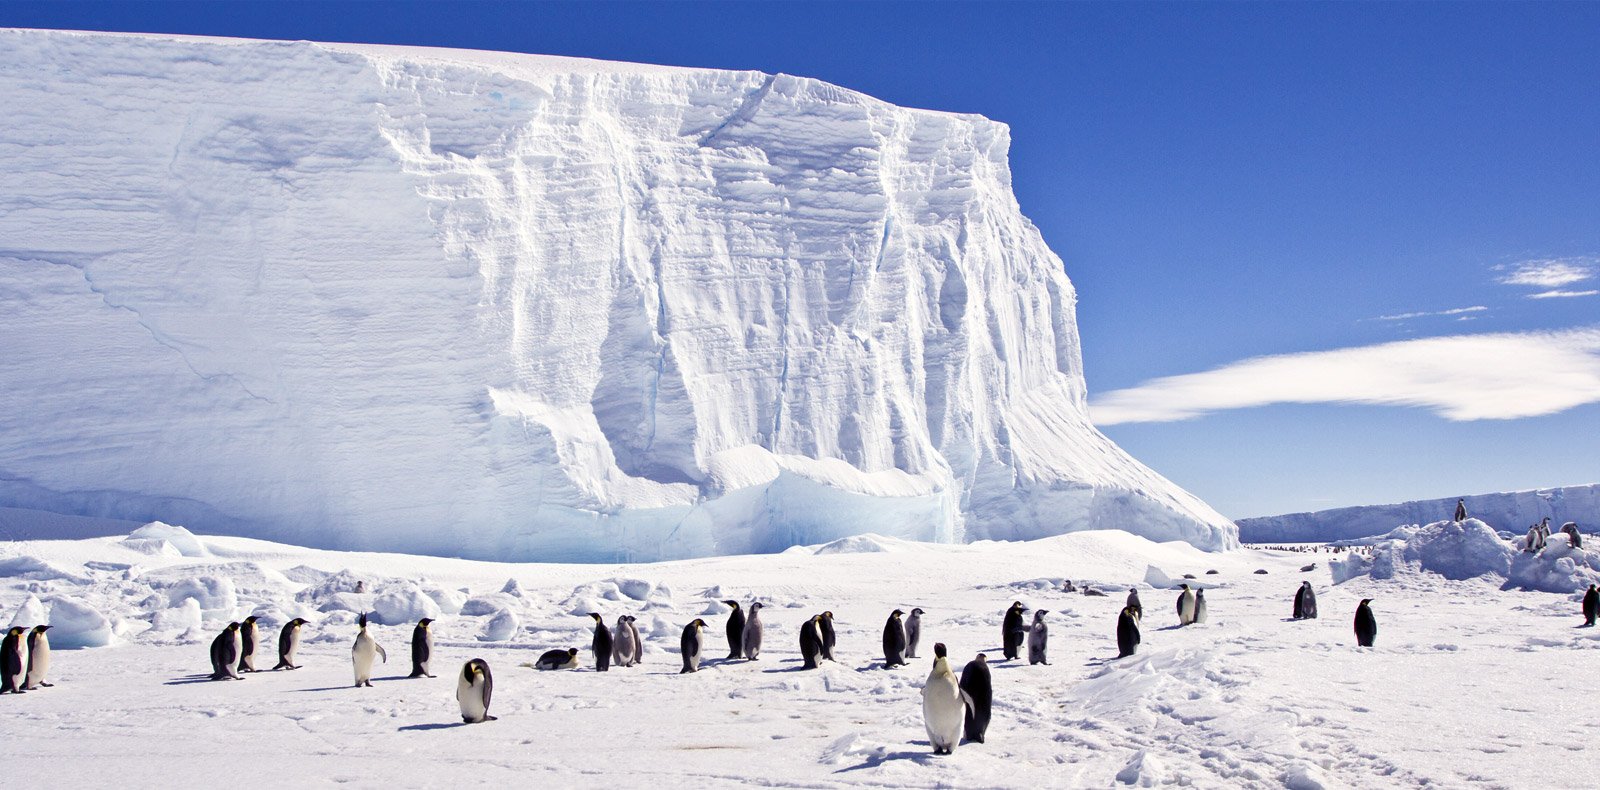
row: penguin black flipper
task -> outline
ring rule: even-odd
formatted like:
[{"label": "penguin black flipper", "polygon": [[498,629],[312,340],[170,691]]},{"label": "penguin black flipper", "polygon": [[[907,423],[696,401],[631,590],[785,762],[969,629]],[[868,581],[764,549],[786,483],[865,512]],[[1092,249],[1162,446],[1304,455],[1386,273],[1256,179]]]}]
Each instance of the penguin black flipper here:
[{"label": "penguin black flipper", "polygon": [[976,743],[984,743],[991,713],[992,701],[992,679],[985,655],[981,653],[964,667],[959,684],[960,688],[970,701],[965,714],[964,735],[967,740]]}]

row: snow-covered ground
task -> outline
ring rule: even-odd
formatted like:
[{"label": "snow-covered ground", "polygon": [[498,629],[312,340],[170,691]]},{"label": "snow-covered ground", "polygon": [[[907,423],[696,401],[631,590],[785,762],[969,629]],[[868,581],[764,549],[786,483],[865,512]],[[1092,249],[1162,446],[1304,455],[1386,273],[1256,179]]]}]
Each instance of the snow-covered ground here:
[{"label": "snow-covered ground", "polygon": [[[1331,583],[1328,554],[1240,550],[1216,554],[1118,532],[1085,532],[1021,543],[919,544],[866,536],[781,553],[634,565],[505,564],[403,555],[319,551],[238,538],[197,537],[155,525],[132,537],[0,544],[0,606],[36,618],[62,595],[83,604],[61,629],[68,639],[98,613],[116,634],[114,647],[56,651],[53,688],[0,699],[0,737],[8,771],[37,787],[214,785],[415,787],[505,782],[521,786],[726,786],[738,783],[816,787],[851,785],[993,787],[1185,784],[1206,787],[1587,787],[1600,767],[1597,661],[1600,629],[1582,629],[1575,595],[1504,590],[1496,576],[1452,580],[1402,564],[1387,578]],[[947,643],[956,668],[984,650],[995,668],[995,713],[988,740],[935,758],[922,731],[919,696],[936,641]],[[240,682],[208,682],[207,643],[222,623],[249,613],[262,614],[269,667],[283,618],[309,618],[299,671],[257,673]],[[595,673],[587,656],[591,611],[636,615],[647,645],[642,666]],[[1001,613],[1013,599],[1050,612],[1050,666],[999,660]],[[764,601],[767,643],[760,661],[724,662],[722,598]],[[471,657],[485,657],[495,671],[494,722],[461,726],[454,700],[454,673]],[[355,631],[353,609],[368,609],[398,623],[372,627],[390,655],[371,688],[352,688],[349,650]],[[882,670],[877,646],[888,611],[926,609],[920,655],[905,669]],[[840,628],[838,662],[801,672],[796,641],[803,617],[833,610]],[[410,617],[438,613],[436,679],[408,680]],[[1116,661],[1112,626],[1130,584],[1139,587],[1146,611],[1140,654]],[[1207,589],[1209,622],[1177,629],[1172,592],[1149,586],[1186,575]],[[697,616],[710,622],[711,659],[699,674],[679,675],[679,629]],[[1376,648],[1355,648],[1350,615],[1362,597],[1373,597],[1380,630]],[[584,646],[585,669],[542,673],[524,666],[545,649]],[[1291,595],[1303,579],[1317,588],[1322,620],[1290,621]],[[518,623],[508,640],[482,641],[508,615]],[[1065,579],[1106,591],[1104,598],[1060,591]]]},{"label": "snow-covered ground", "polygon": [[[1242,540],[1249,543],[1270,543],[1347,540],[1385,534],[1398,526],[1426,524],[1454,513],[1457,496],[1392,504],[1359,506],[1236,520]],[[1547,518],[1558,526],[1567,521],[1575,521],[1592,529],[1600,522],[1600,483],[1585,485],[1473,495],[1463,497],[1468,512],[1506,530],[1520,531]]]}]

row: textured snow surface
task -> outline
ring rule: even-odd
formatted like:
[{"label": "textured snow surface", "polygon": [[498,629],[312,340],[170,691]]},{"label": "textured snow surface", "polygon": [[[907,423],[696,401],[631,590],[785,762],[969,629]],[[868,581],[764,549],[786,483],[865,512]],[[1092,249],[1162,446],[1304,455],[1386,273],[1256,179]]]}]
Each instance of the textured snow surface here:
[{"label": "textured snow surface", "polygon": [[1011,195],[1007,127],[981,117],[905,109],[808,78],[490,53],[325,44],[10,30],[0,37],[0,301],[0,505],[106,518],[171,521],[199,529],[333,548],[383,549],[479,558],[607,561],[772,551],[864,533],[931,541],[1033,538],[1075,530],[1115,528],[1217,550],[1237,545],[1233,525],[1124,453],[1088,423],[1072,283]]},{"label": "textured snow surface", "polygon": [[1480,578],[1503,583],[1503,587],[1557,593],[1582,594],[1590,584],[1600,584],[1600,555],[1573,546],[1567,534],[1553,533],[1542,549],[1527,552],[1525,535],[1506,540],[1483,521],[1470,518],[1463,522],[1441,521],[1421,527],[1400,527],[1373,543],[1370,555],[1347,554],[1331,561],[1331,573],[1336,584],[1365,574],[1375,579],[1389,579],[1429,572],[1452,580]]},{"label": "textured snow surface", "polygon": [[[581,786],[1026,787],[1182,786],[1207,788],[1592,787],[1600,764],[1600,712],[1584,702],[1600,694],[1600,629],[1584,629],[1574,595],[1503,590],[1490,578],[1449,580],[1433,572],[1331,584],[1326,561],[1304,574],[1305,553],[1245,550],[1216,554],[1117,532],[1085,532],[1022,543],[931,545],[875,540],[880,550],[851,553],[805,551],[617,566],[494,563],[387,554],[317,551],[247,539],[198,536],[210,557],[146,556],[112,538],[2,544],[1,551],[70,572],[56,579],[0,576],[0,615],[41,616],[40,601],[74,598],[111,622],[120,642],[115,647],[55,652],[52,689],[0,697],[0,736],[9,770],[31,788],[103,786],[108,766],[130,787],[215,787],[220,764],[251,767],[260,784],[301,787]],[[930,755],[918,696],[932,659],[887,672],[875,654],[889,610],[923,607],[923,643],[945,642],[958,668],[980,650],[992,657],[996,706],[987,744],[963,744],[949,758]],[[411,623],[370,628],[390,656],[370,689],[352,689],[349,661],[356,612],[317,606],[348,595],[360,609],[402,580],[497,601],[481,615],[443,616],[435,625],[435,679],[405,680]],[[201,612],[193,597],[169,617],[159,590],[181,577],[230,579],[239,601],[233,617],[258,613],[266,656],[275,656],[279,623],[296,615],[307,618],[298,672],[259,672],[240,682],[208,682],[207,645],[225,620],[208,617],[193,635],[178,632]],[[645,650],[641,666],[592,672],[590,618],[568,611],[582,597],[611,624],[621,614],[636,615]],[[1051,611],[1051,665],[1000,660],[997,643],[1003,610],[1013,600]],[[766,647],[759,662],[722,661],[723,597],[765,602]],[[495,671],[494,722],[462,727],[453,695],[461,662],[483,656]],[[1208,583],[1209,623],[1175,629],[1172,593],[1138,583],[1152,567],[1170,579],[1192,574]],[[839,662],[800,672],[796,627],[823,609],[837,615]],[[1129,584],[1137,585],[1147,613],[1139,655],[1114,661],[1113,625]],[[710,622],[711,658],[697,675],[679,675],[679,629],[697,616]],[[1380,629],[1376,648],[1354,648],[1350,617],[1360,598],[1372,598]],[[545,649],[582,647],[579,671],[541,672],[527,666]],[[1315,587],[1323,617],[1290,622],[1292,595],[1303,579]],[[1063,593],[1056,579],[1106,590],[1106,597]]]},{"label": "textured snow surface", "polygon": [[[1237,521],[1241,540],[1252,543],[1284,543],[1345,540],[1387,534],[1399,526],[1429,524],[1454,515],[1457,497],[1392,504],[1341,508],[1315,512],[1242,519]],[[1498,530],[1525,533],[1529,526],[1549,517],[1554,529],[1568,521],[1574,521],[1590,530],[1600,527],[1600,484],[1477,495],[1464,497],[1469,514],[1486,522]]]}]

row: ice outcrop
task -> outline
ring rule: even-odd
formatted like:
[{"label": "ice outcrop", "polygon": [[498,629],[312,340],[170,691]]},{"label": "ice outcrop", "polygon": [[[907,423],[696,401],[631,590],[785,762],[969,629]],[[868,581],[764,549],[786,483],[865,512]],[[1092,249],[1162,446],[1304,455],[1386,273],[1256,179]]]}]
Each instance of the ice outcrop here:
[{"label": "ice outcrop", "polygon": [[[1314,512],[1241,519],[1237,521],[1242,541],[1252,543],[1324,542],[1385,535],[1400,526],[1428,524],[1453,515],[1457,497],[1391,504],[1351,507]],[[1528,526],[1547,518],[1556,525],[1574,520],[1589,530],[1600,524],[1600,484],[1465,496],[1464,501],[1469,514],[1501,529],[1520,534],[1525,533]]]},{"label": "ice outcrop", "polygon": [[0,338],[0,436],[0,505],[104,517],[149,519],[302,545],[514,560],[632,561],[786,549],[871,532],[912,540],[1028,539],[1075,530],[1115,528],[1219,550],[1236,544],[1233,524],[1120,450],[1088,422],[1073,284],[1011,195],[1007,127],[977,116],[904,109],[809,78],[482,52],[0,29]]},{"label": "ice outcrop", "polygon": [[1350,553],[1330,561],[1330,568],[1336,584],[1361,575],[1383,580],[1420,572],[1433,573],[1454,580],[1485,577],[1501,581],[1503,589],[1520,589],[1559,593],[1582,591],[1590,584],[1600,584],[1600,555],[1571,545],[1566,535],[1554,533],[1545,547],[1535,552],[1526,552],[1523,539],[1506,540],[1485,522],[1470,518],[1463,522],[1441,521],[1420,527],[1399,527],[1372,545],[1370,557]]}]

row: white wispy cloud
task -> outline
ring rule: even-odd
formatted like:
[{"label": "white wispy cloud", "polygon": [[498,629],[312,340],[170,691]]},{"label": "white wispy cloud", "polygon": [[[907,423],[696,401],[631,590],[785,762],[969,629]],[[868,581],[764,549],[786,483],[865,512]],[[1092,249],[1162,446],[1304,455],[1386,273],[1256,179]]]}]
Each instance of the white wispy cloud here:
[{"label": "white wispy cloud", "polygon": [[1099,425],[1180,421],[1219,411],[1286,403],[1335,403],[1421,407],[1453,421],[1523,418],[1551,414],[1600,400],[1600,326],[1561,331],[1460,335],[1401,341],[1362,347],[1252,358],[1204,372],[1160,378],[1091,399],[1092,420]]},{"label": "white wispy cloud", "polygon": [[1555,289],[1593,278],[1600,272],[1600,261],[1594,258],[1581,257],[1527,260],[1494,268],[1507,273],[1499,278],[1500,284],[1526,286],[1548,289]]},{"label": "white wispy cloud", "polygon": [[1564,298],[1585,297],[1600,294],[1600,290],[1587,290],[1579,291],[1557,290],[1551,290],[1527,295],[1526,298],[1533,299]]},{"label": "white wispy cloud", "polygon": [[1387,321],[1400,321],[1425,317],[1448,316],[1454,316],[1485,311],[1489,310],[1488,306],[1477,305],[1468,307],[1456,308],[1439,311],[1412,312],[1393,315],[1379,316],[1372,320]]}]

